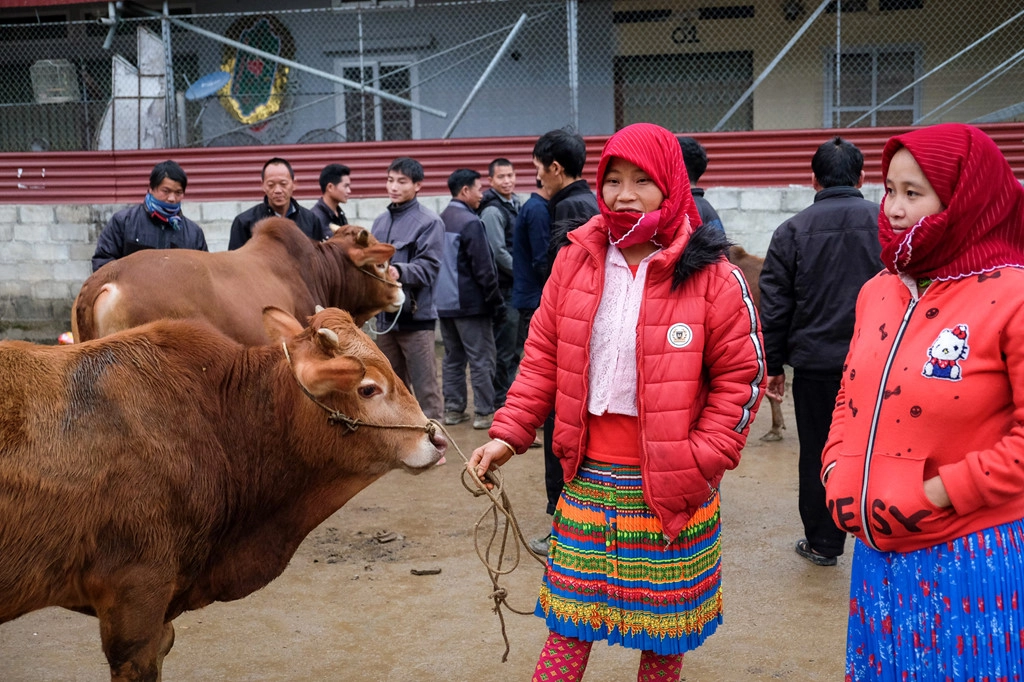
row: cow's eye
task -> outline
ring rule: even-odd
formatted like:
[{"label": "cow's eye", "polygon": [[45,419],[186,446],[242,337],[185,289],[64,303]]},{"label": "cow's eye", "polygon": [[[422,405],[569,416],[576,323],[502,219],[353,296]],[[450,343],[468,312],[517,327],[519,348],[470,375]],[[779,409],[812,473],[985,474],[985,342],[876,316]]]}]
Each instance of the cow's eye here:
[{"label": "cow's eye", "polygon": [[367,384],[359,387],[358,390],[359,395],[364,398],[370,398],[377,394],[381,393],[381,389],[377,385],[373,384]]}]

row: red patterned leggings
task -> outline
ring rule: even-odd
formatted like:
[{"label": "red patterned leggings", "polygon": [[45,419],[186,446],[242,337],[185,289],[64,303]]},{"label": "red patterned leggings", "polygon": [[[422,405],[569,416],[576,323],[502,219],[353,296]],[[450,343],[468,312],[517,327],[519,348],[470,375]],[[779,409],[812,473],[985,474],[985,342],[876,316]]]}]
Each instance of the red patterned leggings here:
[{"label": "red patterned leggings", "polygon": [[[551,631],[542,650],[532,680],[536,682],[581,682],[593,643],[559,635]],[[677,682],[681,677],[683,654],[662,656],[646,650],[641,652],[640,662],[637,677],[637,682]]]}]

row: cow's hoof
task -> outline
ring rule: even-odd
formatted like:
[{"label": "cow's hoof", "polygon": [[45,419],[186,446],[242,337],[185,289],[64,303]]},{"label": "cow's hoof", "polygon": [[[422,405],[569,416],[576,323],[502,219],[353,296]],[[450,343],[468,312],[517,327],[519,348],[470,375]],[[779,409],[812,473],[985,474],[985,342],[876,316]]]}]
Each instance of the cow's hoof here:
[{"label": "cow's hoof", "polygon": [[771,430],[763,435],[760,440],[766,442],[777,442],[783,440],[783,436],[780,431]]}]

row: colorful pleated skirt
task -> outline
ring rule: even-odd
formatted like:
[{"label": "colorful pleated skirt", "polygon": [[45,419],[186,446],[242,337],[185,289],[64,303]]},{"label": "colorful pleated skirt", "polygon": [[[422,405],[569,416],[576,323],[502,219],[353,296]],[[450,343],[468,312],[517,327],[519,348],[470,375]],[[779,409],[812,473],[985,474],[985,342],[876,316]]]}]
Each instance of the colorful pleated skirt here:
[{"label": "colorful pleated skirt", "polygon": [[928,548],[906,553],[875,551],[859,540],[855,544],[852,572],[847,647],[846,676],[847,682],[917,682],[975,680],[1024,681],[1024,526],[1024,521],[1014,521]]},{"label": "colorful pleated skirt", "polygon": [[661,655],[684,653],[699,646],[722,622],[719,495],[715,490],[676,540],[667,545],[659,522],[642,498],[640,468],[585,460],[576,478],[566,484],[555,511],[551,544],[539,600],[535,611],[555,633],[587,641],[603,640],[629,648],[653,651]]}]

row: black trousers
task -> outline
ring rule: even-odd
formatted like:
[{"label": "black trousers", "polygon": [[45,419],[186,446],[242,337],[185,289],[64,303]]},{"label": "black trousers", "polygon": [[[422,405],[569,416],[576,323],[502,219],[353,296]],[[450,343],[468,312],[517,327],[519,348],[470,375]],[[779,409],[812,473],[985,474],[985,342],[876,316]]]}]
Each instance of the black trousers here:
[{"label": "black trousers", "polygon": [[826,504],[824,487],[820,481],[822,465],[821,456],[828,436],[833,410],[841,382],[841,374],[831,375],[806,375],[795,371],[792,388],[799,443],[799,490],[798,497],[799,511],[806,538],[812,549],[825,556],[837,556],[844,553],[846,533],[835,525]]}]

